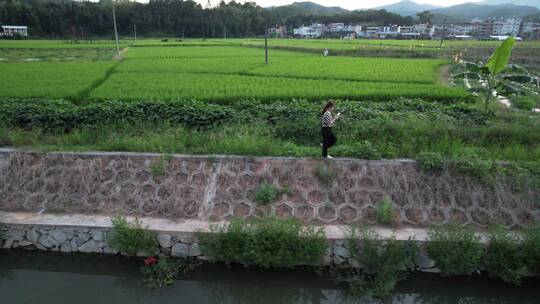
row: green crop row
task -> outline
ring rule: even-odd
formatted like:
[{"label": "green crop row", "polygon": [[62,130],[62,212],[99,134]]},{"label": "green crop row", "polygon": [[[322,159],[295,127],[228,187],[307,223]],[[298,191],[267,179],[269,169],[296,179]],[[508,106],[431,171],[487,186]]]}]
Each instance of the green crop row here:
[{"label": "green crop row", "polygon": [[[126,54],[131,57],[119,64],[114,72],[124,72],[107,77],[114,62],[82,62],[64,63],[42,62],[2,62],[1,79],[5,89],[0,92],[0,97],[39,97],[72,99],[89,96],[95,99],[120,99],[131,100],[138,99],[171,100],[178,99],[225,100],[253,98],[264,100],[272,100],[298,98],[315,99],[335,98],[350,99],[368,98],[382,100],[398,97],[417,97],[435,100],[456,100],[466,95],[463,91],[434,85],[437,68],[445,62],[441,60],[327,57],[291,52],[271,51],[268,65],[264,65],[264,51],[259,49],[223,46],[177,46],[165,47],[133,47]],[[22,56],[45,56],[56,56],[48,49],[43,49],[43,54],[35,49],[4,49],[1,53]],[[84,57],[78,49],[61,51],[68,53]],[[93,48],[91,54],[98,53]],[[344,80],[365,82],[349,82]],[[195,75],[200,73],[208,75]]]},{"label": "green crop row", "polygon": [[35,128],[51,131],[64,131],[79,127],[117,124],[164,123],[181,124],[191,127],[206,127],[219,124],[225,119],[231,116],[231,111],[223,106],[215,105],[197,101],[179,102],[123,102],[119,101],[99,102],[78,106],[68,101],[58,100],[22,100],[0,99],[0,124],[14,127],[30,129]]},{"label": "green crop row", "polygon": [[[259,57],[264,60],[265,53],[263,49],[257,48],[234,47],[230,46],[214,45],[215,46],[210,45],[206,46],[177,46],[161,47],[157,46],[139,47],[132,47],[124,56],[129,59],[147,59],[152,58],[161,59],[188,58],[207,58],[214,57],[219,58],[237,57]],[[280,57],[284,56],[289,57],[305,56],[306,54],[296,52],[278,51],[273,51],[273,56]],[[231,62],[235,60],[231,58]]]},{"label": "green crop row", "polygon": [[[8,48],[49,49],[81,48],[114,48],[116,45],[114,40],[79,40],[75,41],[67,40],[0,40],[0,48]],[[126,41],[120,41],[120,46],[123,47],[127,46],[130,43]]]},{"label": "green crop row", "polygon": [[15,97],[24,98],[35,97],[58,98],[76,98],[91,88],[105,78],[107,74],[117,63],[109,61],[89,62],[80,61],[82,62],[36,62],[28,63],[22,62],[0,63],[0,82],[2,85],[0,92],[0,97]]},{"label": "green crop row", "polygon": [[[0,123],[19,128],[38,128],[48,130],[66,130],[83,126],[104,125],[118,123],[149,123],[160,122],[181,123],[188,127],[202,127],[220,124],[223,121],[248,123],[254,121],[276,124],[283,122],[297,122],[297,126],[288,130],[295,139],[301,138],[301,132],[294,134],[300,128],[305,128],[303,121],[309,122],[310,126],[306,130],[317,132],[319,126],[318,117],[322,103],[302,100],[267,103],[249,100],[241,101],[228,105],[221,105],[192,100],[188,101],[111,101],[91,102],[78,106],[69,101],[30,99],[26,100],[12,99],[0,99]],[[392,101],[379,102],[371,101],[362,102],[352,101],[339,101],[338,106],[344,117],[338,127],[354,122],[376,121],[382,119],[399,120],[408,116],[417,116],[434,121],[457,121],[461,124],[475,124],[484,125],[488,117],[479,109],[473,105],[458,103],[449,105],[422,100],[397,99]],[[289,136],[282,132],[285,137]]]},{"label": "green crop row", "polygon": [[122,62],[115,71],[120,72],[155,73],[183,73],[187,72],[202,73],[237,73],[264,66],[264,58],[251,57],[223,58],[212,57],[210,58],[188,58],[166,59],[130,59]]},{"label": "green crop row", "polygon": [[110,60],[114,54],[114,48],[104,48],[67,48],[63,49],[43,48],[0,48],[0,61],[66,61],[89,60]]},{"label": "green crop row", "polygon": [[241,46],[245,39],[238,38],[234,39],[210,39],[202,38],[198,39],[194,38],[183,39],[175,38],[171,38],[155,39],[150,38],[146,39],[139,39],[135,41],[132,41],[132,45],[137,47],[142,46],[217,46],[222,45],[237,46]]},{"label": "green crop row", "polygon": [[[269,41],[269,46],[290,46],[321,49],[352,50],[364,48],[385,48],[420,49],[436,49],[440,48],[440,40],[406,40],[376,39],[372,40],[368,39],[348,40],[326,39],[273,39]],[[496,47],[501,43],[498,41],[456,41],[448,40],[443,43],[443,48],[458,49],[473,47],[486,48]],[[518,43],[517,48],[540,48],[540,43],[535,41],[524,41]],[[246,39],[242,45],[264,46],[264,39]]]},{"label": "green crop row", "polygon": [[468,95],[463,90],[428,84],[394,83],[360,82],[333,80],[321,80],[235,75],[201,74],[185,73],[115,73],[107,81],[91,92],[90,97],[99,100],[113,99],[126,100],[139,100],[144,99],[155,100],[198,99],[212,101],[229,101],[241,99],[248,99],[273,100],[298,98],[315,99],[337,98],[342,99],[369,99],[386,100],[399,97],[420,98],[426,98],[434,100],[453,100],[463,98]]},{"label": "green crop row", "polygon": [[435,83],[435,73],[439,67],[447,62],[443,60],[418,59],[374,58],[334,57],[310,56],[300,58],[290,61],[280,62],[253,70],[249,73],[258,75],[273,76],[347,80],[368,81],[395,82],[422,83]]},{"label": "green crop row", "polygon": [[123,72],[162,72],[173,73],[177,72],[234,73],[240,73],[265,76],[272,76],[300,78],[346,80],[382,82],[434,83],[436,70],[446,62],[442,60],[417,59],[365,58],[308,56],[302,57],[278,57],[272,58],[268,65],[264,65],[264,57],[247,57],[233,58],[197,58],[157,59],[133,59],[127,60],[120,65],[116,71]]}]

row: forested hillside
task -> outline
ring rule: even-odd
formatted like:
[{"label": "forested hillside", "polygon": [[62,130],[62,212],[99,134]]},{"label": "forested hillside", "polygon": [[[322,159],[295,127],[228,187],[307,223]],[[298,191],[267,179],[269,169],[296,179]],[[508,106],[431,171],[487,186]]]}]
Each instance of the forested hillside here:
[{"label": "forested hillside", "polygon": [[[146,4],[125,0],[118,0],[116,7],[116,13],[119,32],[122,36],[131,35],[136,24],[138,35],[152,36],[163,35],[181,37],[223,37],[226,31],[227,37],[243,37],[263,35],[266,19],[270,27],[274,24],[285,24],[290,27],[317,22],[336,22],[374,24],[412,24],[412,18],[378,10],[359,11],[330,14],[323,12],[299,10],[295,6],[283,7],[277,11],[263,8],[253,3],[222,2],[219,6],[209,9],[205,9],[194,1],[170,0],[151,0]],[[59,0],[0,0],[0,24],[8,25],[28,25],[31,36],[52,37],[75,37],[79,38],[112,36],[112,0],[102,0],[98,2]]]}]

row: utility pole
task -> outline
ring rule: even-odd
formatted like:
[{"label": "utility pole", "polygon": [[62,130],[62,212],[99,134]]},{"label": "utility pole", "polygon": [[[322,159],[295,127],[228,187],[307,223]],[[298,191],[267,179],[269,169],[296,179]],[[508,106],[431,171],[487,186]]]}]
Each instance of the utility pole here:
[{"label": "utility pole", "polygon": [[133,25],[134,31],[134,39],[136,42],[137,38],[137,31],[136,24]]},{"label": "utility pole", "polygon": [[268,64],[268,29],[267,20],[265,17],[265,64]]},{"label": "utility pole", "polygon": [[226,30],[227,32],[226,26],[225,24],[223,27],[224,39],[227,39]]},{"label": "utility pole", "polygon": [[441,38],[440,44],[440,48],[442,49],[444,45],[444,41],[446,34],[447,29],[446,26],[446,17],[443,21],[443,28]]},{"label": "utility pole", "polygon": [[119,45],[118,36],[116,20],[115,13],[115,0],[112,1],[113,18],[114,30],[115,34],[116,46],[116,51],[118,57],[119,55]]}]

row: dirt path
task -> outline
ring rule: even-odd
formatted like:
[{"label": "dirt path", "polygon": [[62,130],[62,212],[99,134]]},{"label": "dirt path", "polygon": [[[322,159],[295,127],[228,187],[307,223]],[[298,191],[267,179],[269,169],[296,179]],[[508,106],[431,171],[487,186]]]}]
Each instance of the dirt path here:
[{"label": "dirt path", "polygon": [[444,86],[448,87],[452,87],[452,84],[450,80],[451,75],[450,71],[451,67],[450,63],[439,68],[437,72],[437,83]]},{"label": "dirt path", "polygon": [[123,54],[129,50],[129,47],[126,47],[121,50],[120,49],[119,55],[115,55],[113,56],[113,60],[118,61],[122,61],[124,59]]}]

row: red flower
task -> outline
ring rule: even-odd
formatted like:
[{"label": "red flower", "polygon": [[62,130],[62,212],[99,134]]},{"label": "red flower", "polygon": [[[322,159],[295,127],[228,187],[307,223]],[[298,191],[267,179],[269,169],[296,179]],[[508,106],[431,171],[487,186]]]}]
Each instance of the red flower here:
[{"label": "red flower", "polygon": [[157,261],[156,257],[152,257],[154,256],[150,257],[149,257],[144,260],[144,263],[146,266],[153,265],[157,263]]}]

